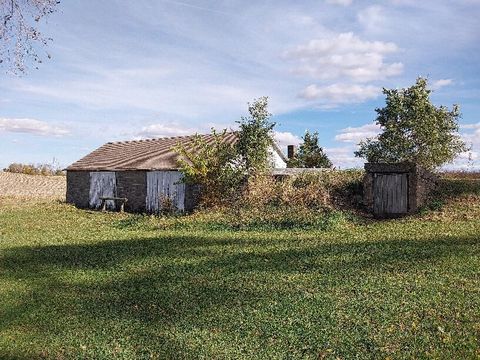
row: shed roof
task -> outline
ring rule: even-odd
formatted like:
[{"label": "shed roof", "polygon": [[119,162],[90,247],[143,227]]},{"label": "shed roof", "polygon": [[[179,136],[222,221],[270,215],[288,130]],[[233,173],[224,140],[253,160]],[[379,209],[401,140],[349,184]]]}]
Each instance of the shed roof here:
[{"label": "shed roof", "polygon": [[[128,141],[110,142],[105,144],[71,165],[66,170],[114,171],[125,170],[171,170],[178,169],[178,164],[179,154],[172,149],[179,144],[183,144],[187,146],[191,143],[196,135],[184,136]],[[227,132],[224,137],[224,142],[233,144],[238,140],[238,136],[236,132]],[[214,143],[214,136],[211,134],[199,135],[208,143]],[[285,156],[275,144],[275,151],[286,161]]]}]

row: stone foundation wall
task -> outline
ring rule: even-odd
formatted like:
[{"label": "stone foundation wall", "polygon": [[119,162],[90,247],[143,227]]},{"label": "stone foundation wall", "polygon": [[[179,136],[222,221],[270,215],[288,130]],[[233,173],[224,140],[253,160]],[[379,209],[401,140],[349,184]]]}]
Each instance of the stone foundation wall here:
[{"label": "stone foundation wall", "polygon": [[[142,213],[146,212],[147,182],[147,171],[115,171],[116,179],[116,197],[124,197],[128,199],[125,205],[125,211],[132,212]],[[79,208],[89,208],[90,178],[90,171],[67,171],[67,182],[66,201],[74,205]],[[199,201],[201,189],[199,185],[187,185],[185,189],[185,212],[192,212],[197,206]]]},{"label": "stone foundation wall", "polygon": [[128,199],[125,205],[125,211],[132,212],[139,212],[141,213],[146,211],[147,182],[146,177],[146,171],[116,171],[117,193],[117,197],[123,197]]},{"label": "stone foundation wall", "polygon": [[89,204],[90,178],[90,171],[67,171],[67,179],[66,202],[72,204],[73,204],[77,207],[82,208],[88,208]]},{"label": "stone foundation wall", "polygon": [[429,198],[429,197],[433,190],[435,190],[439,183],[439,179],[436,175],[431,172],[417,166],[417,174],[416,179],[417,177],[416,198],[416,208],[418,209],[425,205]]}]

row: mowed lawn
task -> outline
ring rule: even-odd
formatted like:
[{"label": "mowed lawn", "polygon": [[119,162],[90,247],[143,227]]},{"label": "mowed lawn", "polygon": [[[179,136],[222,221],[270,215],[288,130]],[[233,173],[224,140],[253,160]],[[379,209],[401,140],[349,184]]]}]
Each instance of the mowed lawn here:
[{"label": "mowed lawn", "polygon": [[403,220],[346,222],[326,231],[287,230],[268,232],[214,230],[204,226],[174,227],[155,218],[85,211],[54,201],[18,203],[11,199],[0,200],[0,359],[72,358],[105,359],[181,358],[310,359],[430,358],[463,359],[480,358],[480,203],[478,196],[468,195],[461,201],[447,205],[443,210]]}]

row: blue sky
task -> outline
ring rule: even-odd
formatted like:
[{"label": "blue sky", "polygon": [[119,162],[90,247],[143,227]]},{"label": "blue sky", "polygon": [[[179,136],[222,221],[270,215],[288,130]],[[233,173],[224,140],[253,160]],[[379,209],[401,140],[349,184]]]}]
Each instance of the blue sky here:
[{"label": "blue sky", "polygon": [[416,76],[427,76],[434,90],[432,101],[439,105],[461,104],[461,132],[472,148],[469,161],[466,153],[455,163],[455,167],[480,166],[480,40],[480,0],[439,1],[388,0],[380,1],[342,0],[288,1],[277,0],[263,2],[170,0],[144,1],[85,1],[62,1],[57,12],[41,25],[44,33],[54,39],[47,48],[52,58],[18,78],[0,67],[0,168],[12,162],[51,162],[53,158],[66,166],[107,141],[208,132],[212,126],[218,128],[231,127],[247,111],[247,102],[264,95],[269,96],[273,118],[277,123],[277,139],[283,145],[296,142],[306,129],[319,132],[321,143],[337,167],[361,166],[362,162],[352,156],[359,139],[376,134],[374,109],[384,104],[381,88],[405,87],[414,83]]}]

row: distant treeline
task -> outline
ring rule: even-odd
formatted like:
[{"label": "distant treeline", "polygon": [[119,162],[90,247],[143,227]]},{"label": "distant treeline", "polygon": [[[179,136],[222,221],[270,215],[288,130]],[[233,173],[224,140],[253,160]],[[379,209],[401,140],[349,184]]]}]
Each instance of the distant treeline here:
[{"label": "distant treeline", "polygon": [[13,173],[18,173],[32,175],[38,175],[51,176],[53,175],[58,176],[62,176],[66,174],[61,168],[61,167],[55,164],[29,164],[15,163],[11,163],[8,167],[3,169],[3,171]]}]

